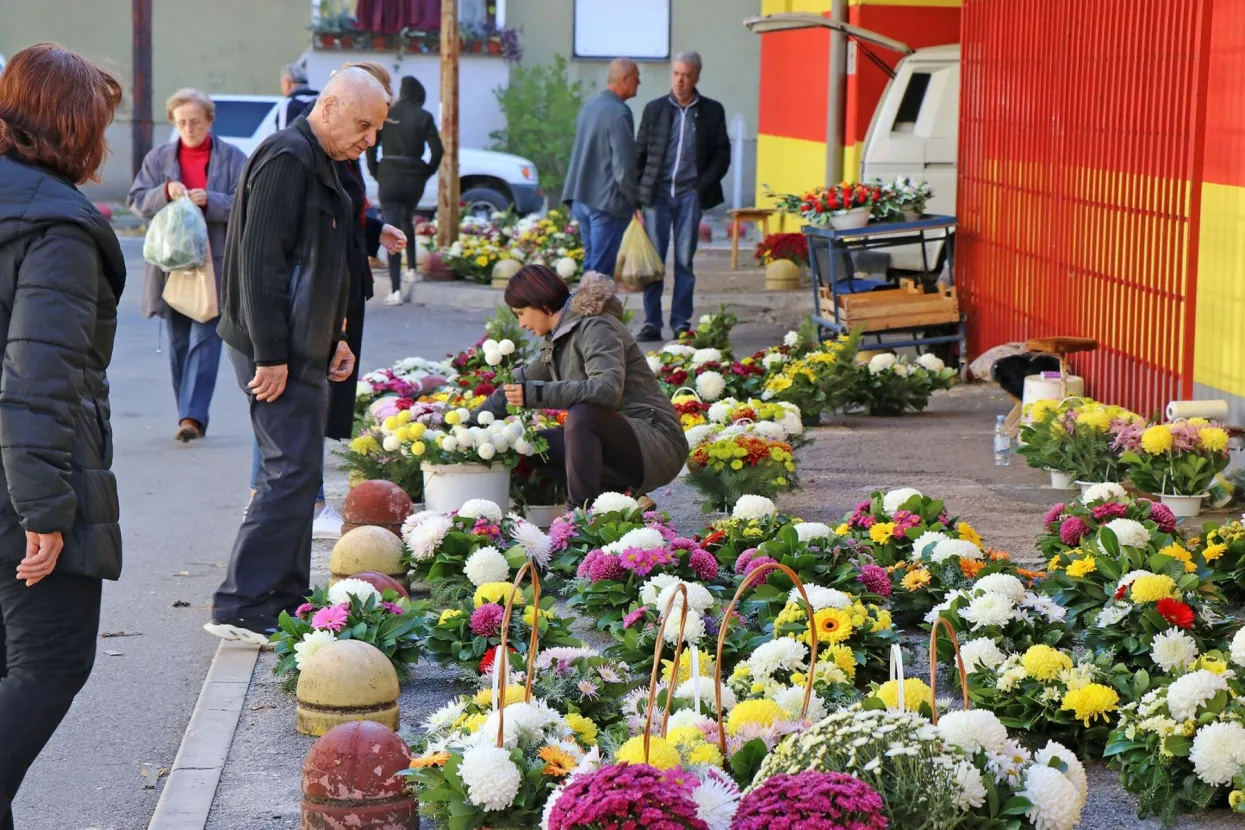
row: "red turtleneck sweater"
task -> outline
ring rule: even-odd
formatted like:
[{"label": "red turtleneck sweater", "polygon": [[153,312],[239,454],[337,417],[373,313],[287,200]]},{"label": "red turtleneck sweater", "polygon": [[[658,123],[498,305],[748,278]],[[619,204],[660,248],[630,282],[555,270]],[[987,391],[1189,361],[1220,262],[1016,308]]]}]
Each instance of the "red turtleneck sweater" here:
[{"label": "red turtleneck sweater", "polygon": [[211,138],[209,137],[197,147],[193,148],[187,146],[184,142],[179,143],[178,160],[181,172],[181,183],[189,190],[202,189],[206,190],[207,180],[207,172],[211,151]]}]

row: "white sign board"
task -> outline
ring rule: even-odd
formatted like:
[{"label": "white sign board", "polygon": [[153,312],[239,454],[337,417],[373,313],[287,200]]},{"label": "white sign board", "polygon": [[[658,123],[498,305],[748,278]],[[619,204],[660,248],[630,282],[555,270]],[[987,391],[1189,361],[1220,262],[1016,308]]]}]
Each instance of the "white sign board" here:
[{"label": "white sign board", "polygon": [[666,61],[670,56],[671,0],[574,0],[574,57],[590,59],[610,59],[622,57],[651,61]]}]

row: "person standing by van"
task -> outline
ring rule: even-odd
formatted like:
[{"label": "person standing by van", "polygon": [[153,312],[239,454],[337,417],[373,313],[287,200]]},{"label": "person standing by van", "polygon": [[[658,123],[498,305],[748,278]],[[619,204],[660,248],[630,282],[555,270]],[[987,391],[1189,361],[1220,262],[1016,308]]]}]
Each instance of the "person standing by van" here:
[{"label": "person standing by van", "polygon": [[280,81],[281,93],[288,99],[279,106],[275,119],[276,130],[284,129],[300,116],[310,111],[320,93],[309,86],[306,68],[295,64],[287,64],[282,70]]},{"label": "person standing by van", "polygon": [[[387,122],[378,137],[378,145],[367,150],[368,169],[378,184],[381,213],[385,222],[399,228],[408,240],[414,240],[414,217],[429,179],[439,166],[443,155],[443,147],[434,118],[424,107],[427,92],[419,80],[411,76],[404,76],[401,81],[398,101],[391,108]],[[391,291],[383,301],[388,305],[401,305],[402,257],[398,254],[388,257]],[[407,268],[412,272],[415,267],[415,248],[407,248]],[[423,158],[426,146],[431,156],[426,163]],[[381,152],[378,162],[377,146]]]}]

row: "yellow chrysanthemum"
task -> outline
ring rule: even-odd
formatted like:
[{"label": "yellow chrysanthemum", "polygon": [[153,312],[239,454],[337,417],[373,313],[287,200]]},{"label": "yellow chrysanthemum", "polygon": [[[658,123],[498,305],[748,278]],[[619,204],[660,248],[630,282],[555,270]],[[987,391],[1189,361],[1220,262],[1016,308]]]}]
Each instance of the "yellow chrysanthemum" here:
[{"label": "yellow chrysanthemum", "polygon": [[524,623],[530,628],[534,626],[536,619],[546,619],[550,617],[550,612],[543,610],[538,610],[534,605],[527,605],[524,609],[522,618]]},{"label": "yellow chrysanthemum", "polygon": [[599,730],[594,721],[582,715],[575,713],[571,713],[566,716],[566,721],[582,744],[586,746],[592,746],[596,744]]},{"label": "yellow chrysanthemum", "polygon": [[[517,685],[507,685],[505,692],[505,705],[507,706],[524,700],[526,694],[525,687]],[[484,688],[479,691],[473,696],[472,701],[477,707],[488,707],[492,705],[492,688]]]},{"label": "yellow chrysanthemum", "polygon": [[893,532],[895,528],[895,523],[890,522],[884,523],[877,523],[872,526],[869,531],[870,537],[874,544],[881,545],[885,544],[891,541]]},{"label": "yellow chrysanthemum", "polygon": [[1078,689],[1069,691],[1064,695],[1061,705],[1062,711],[1071,711],[1076,719],[1083,722],[1086,727],[1090,726],[1093,719],[1097,718],[1108,719],[1108,713],[1116,711],[1120,700],[1118,693],[1112,688],[1096,683],[1091,683]]},{"label": "yellow chrysanthemum", "polygon": [[1026,651],[1022,658],[1021,664],[1028,674],[1038,680],[1049,681],[1058,678],[1062,672],[1072,668],[1073,662],[1068,655],[1048,645],[1040,644],[1031,647]]},{"label": "yellow chrysanthemum", "polygon": [[483,713],[478,713],[466,717],[463,722],[462,726],[469,734],[475,734],[484,724],[487,720],[488,716]]},{"label": "yellow chrysanthemum", "polygon": [[575,758],[562,747],[555,745],[547,745],[538,750],[537,757],[547,763],[542,771],[544,775],[554,777],[563,777],[573,772],[577,765]]},{"label": "yellow chrysanthemum", "polygon": [[491,582],[480,585],[475,592],[473,599],[474,607],[479,607],[484,604],[490,602],[504,605],[511,592],[512,586],[509,582]]},{"label": "yellow chrysanthemum", "polygon": [[983,542],[982,538],[976,530],[967,522],[960,522],[957,526],[957,532],[960,538],[964,540],[969,541],[979,547],[983,547]]},{"label": "yellow chrysanthemum", "polygon": [[[851,648],[843,644],[831,644],[825,645],[819,644],[818,663],[831,663],[848,675],[849,679],[854,680],[856,671],[856,658]],[[798,685],[804,682],[804,677],[797,681],[793,675],[792,680],[793,684]]]},{"label": "yellow chrysanthemum", "polygon": [[[923,681],[917,678],[909,678],[904,680],[904,707],[907,711],[918,712],[923,702],[932,705],[932,692],[929,686]],[[878,687],[874,695],[883,701],[888,709],[895,710],[899,709],[899,684],[897,680],[891,680]]]},{"label": "yellow chrysanthemum", "polygon": [[1130,594],[1133,601],[1137,603],[1156,602],[1161,599],[1174,597],[1178,591],[1175,581],[1169,576],[1165,574],[1153,574],[1139,577],[1132,582],[1130,588]]},{"label": "yellow chrysanthemum", "polygon": [[666,741],[681,751],[691,748],[706,741],[704,734],[699,727],[689,725],[669,729],[665,736]]},{"label": "yellow chrysanthemum", "polygon": [[719,766],[723,764],[723,758],[718,746],[706,742],[702,742],[686,753],[686,760],[689,765],[698,765],[702,764],[706,765]]},{"label": "yellow chrysanthemum", "polygon": [[1104,409],[1096,408],[1081,411],[1077,417],[1077,422],[1099,432],[1106,432],[1110,425],[1112,418],[1111,413]]},{"label": "yellow chrysanthemum", "polygon": [[1223,452],[1228,447],[1228,435],[1226,431],[1221,428],[1215,427],[1204,427],[1198,430],[1199,441],[1203,449],[1212,452]]},{"label": "yellow chrysanthemum", "polygon": [[1142,433],[1141,442],[1142,450],[1151,455],[1157,455],[1169,451],[1174,443],[1174,437],[1169,427],[1165,425],[1157,425],[1148,428]]},{"label": "yellow chrysanthemum", "polygon": [[1192,554],[1186,549],[1178,544],[1174,543],[1163,548],[1159,553],[1164,555],[1169,556],[1182,562],[1186,573],[1191,573],[1196,571],[1196,565],[1192,560]]},{"label": "yellow chrysanthemum", "polygon": [[832,608],[827,608],[816,612],[814,618],[819,642],[840,643],[850,638],[854,630],[851,615],[843,610]]},{"label": "yellow chrysanthemum", "polygon": [[[698,649],[698,666],[700,677],[713,677],[714,673],[715,658],[707,651],[703,649]],[[691,679],[691,649],[685,649],[680,656],[677,686]],[[664,683],[670,684],[673,667],[673,660],[662,660],[662,679]]]},{"label": "yellow chrysanthemum", "polygon": [[892,616],[888,610],[874,607],[873,610],[875,619],[874,630],[877,631],[888,630],[892,628],[893,624]]},{"label": "yellow chrysanthemum", "polygon": [[1047,567],[1048,571],[1053,572],[1058,571],[1061,567],[1061,558],[1060,554],[1056,554],[1049,559]]},{"label": "yellow chrysanthemum", "polygon": [[930,572],[923,568],[918,568],[905,575],[901,581],[901,586],[906,590],[910,592],[914,592],[930,584],[932,577]]},{"label": "yellow chrysanthemum", "polygon": [[729,734],[736,735],[744,726],[753,726],[768,727],[785,719],[785,711],[776,702],[766,699],[740,701],[728,716],[726,727]]},{"label": "yellow chrysanthemum", "polygon": [[631,738],[620,747],[615,756],[616,762],[620,763],[641,764],[646,763],[659,770],[665,770],[680,766],[682,762],[679,752],[669,743],[664,739],[657,736],[650,736],[649,751],[647,762],[644,753],[643,736],[636,736]]},{"label": "yellow chrysanthemum", "polygon": [[1072,577],[1083,577],[1097,570],[1096,562],[1094,556],[1089,556],[1082,559],[1075,561],[1068,566],[1066,570],[1067,574]]},{"label": "yellow chrysanthemum", "polygon": [[1227,545],[1220,543],[1216,543],[1208,546],[1203,552],[1203,557],[1207,563],[1213,562],[1222,557],[1227,550]]},{"label": "yellow chrysanthemum", "polygon": [[380,444],[372,435],[362,435],[350,440],[349,447],[349,451],[362,455],[367,455],[380,451]]},{"label": "yellow chrysanthemum", "polygon": [[1228,667],[1226,661],[1217,659],[1202,654],[1195,663],[1192,670],[1206,670],[1216,674],[1224,674]]},{"label": "yellow chrysanthemum", "polygon": [[1240,812],[1239,808],[1245,805],[1245,792],[1238,790],[1234,790],[1229,793],[1229,804],[1232,809]]},{"label": "yellow chrysanthemum", "polygon": [[850,533],[850,529],[847,523],[842,523],[834,529],[835,535],[840,536],[846,536]]}]

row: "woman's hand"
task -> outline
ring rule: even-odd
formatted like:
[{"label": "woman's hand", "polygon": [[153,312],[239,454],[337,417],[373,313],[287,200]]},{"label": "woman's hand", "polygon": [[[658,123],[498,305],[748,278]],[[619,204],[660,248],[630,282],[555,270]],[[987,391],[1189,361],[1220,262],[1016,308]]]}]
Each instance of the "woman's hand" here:
[{"label": "woman's hand", "polygon": [[188,193],[186,187],[181,182],[169,180],[165,185],[167,197],[170,201],[175,200]]},{"label": "woman's hand", "polygon": [[194,204],[202,208],[206,207],[208,199],[206,190],[201,189],[188,190],[187,195]]},{"label": "woman's hand", "polygon": [[511,406],[524,407],[525,403],[524,388],[522,384],[507,384],[503,386],[506,398],[507,404]]}]

